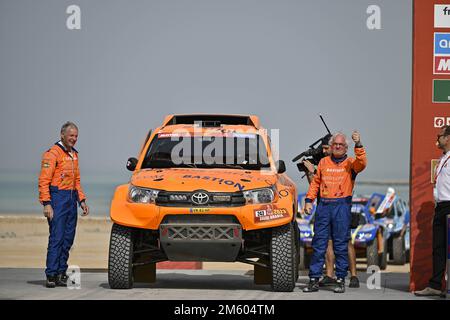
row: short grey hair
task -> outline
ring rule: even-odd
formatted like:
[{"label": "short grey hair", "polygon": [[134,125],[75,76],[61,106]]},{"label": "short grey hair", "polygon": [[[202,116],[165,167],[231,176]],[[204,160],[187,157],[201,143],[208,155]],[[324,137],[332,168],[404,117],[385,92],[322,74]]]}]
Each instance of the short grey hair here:
[{"label": "short grey hair", "polygon": [[341,132],[336,132],[338,133],[333,134],[329,141],[329,145],[331,146],[335,141],[335,139],[339,136],[343,137],[345,141],[346,146],[348,147],[349,143],[349,142],[345,134]]},{"label": "short grey hair", "polygon": [[67,121],[66,124],[65,122],[61,128],[61,134],[64,134],[66,132],[68,128],[73,128],[77,130],[78,132],[78,127],[73,122]]}]

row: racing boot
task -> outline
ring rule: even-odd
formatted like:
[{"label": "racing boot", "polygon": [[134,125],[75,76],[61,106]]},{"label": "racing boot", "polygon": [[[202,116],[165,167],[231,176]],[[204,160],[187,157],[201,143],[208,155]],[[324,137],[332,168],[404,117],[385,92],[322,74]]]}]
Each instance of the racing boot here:
[{"label": "racing boot", "polygon": [[358,288],[360,287],[359,280],[356,276],[351,276],[349,286],[349,288]]},{"label": "racing boot", "polygon": [[64,273],[65,274],[59,274],[57,277],[56,282],[56,286],[67,287],[68,276]]},{"label": "racing boot", "polygon": [[344,293],[345,291],[345,279],[341,278],[338,278],[336,281],[336,286],[333,291],[335,292],[333,293]]},{"label": "racing boot", "polygon": [[319,290],[319,279],[315,278],[311,278],[308,284],[308,286],[303,289],[303,292],[307,293],[314,292],[320,291]]},{"label": "racing boot", "polygon": [[319,281],[319,286],[322,287],[335,285],[336,283],[336,279],[333,278],[326,275]]},{"label": "racing boot", "polygon": [[46,283],[46,287],[49,288],[54,288],[56,287],[57,277],[58,276],[47,276]]}]

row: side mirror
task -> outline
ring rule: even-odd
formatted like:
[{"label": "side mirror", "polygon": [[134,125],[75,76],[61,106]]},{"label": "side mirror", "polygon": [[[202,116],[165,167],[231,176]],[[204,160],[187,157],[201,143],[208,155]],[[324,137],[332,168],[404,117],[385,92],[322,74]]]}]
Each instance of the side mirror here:
[{"label": "side mirror", "polygon": [[284,173],[286,170],[286,166],[284,161],[282,160],[280,160],[276,162],[277,172],[280,174]]},{"label": "side mirror", "polygon": [[127,160],[126,168],[130,171],[134,171],[136,167],[138,160],[136,158],[132,157]]}]

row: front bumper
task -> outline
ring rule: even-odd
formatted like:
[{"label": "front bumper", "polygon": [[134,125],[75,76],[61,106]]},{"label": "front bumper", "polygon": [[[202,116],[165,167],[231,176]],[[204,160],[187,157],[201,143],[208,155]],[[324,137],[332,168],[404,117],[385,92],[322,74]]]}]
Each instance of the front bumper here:
[{"label": "front bumper", "polygon": [[206,261],[235,262],[238,255],[242,244],[242,230],[241,226],[233,216],[225,216],[211,215],[203,216],[182,215],[178,216],[166,216],[160,226],[160,243],[165,253],[170,261]]},{"label": "front bumper", "polygon": [[158,230],[166,217],[171,216],[184,215],[199,216],[212,215],[231,216],[236,218],[242,229],[246,231],[277,227],[288,223],[293,220],[293,214],[294,210],[291,199],[288,197],[281,198],[276,202],[269,204],[248,204],[236,207],[175,207],[159,206],[154,204],[132,203],[127,200],[128,185],[123,185],[118,187],[111,203],[110,215],[112,221],[118,224],[131,227],[145,229]]}]

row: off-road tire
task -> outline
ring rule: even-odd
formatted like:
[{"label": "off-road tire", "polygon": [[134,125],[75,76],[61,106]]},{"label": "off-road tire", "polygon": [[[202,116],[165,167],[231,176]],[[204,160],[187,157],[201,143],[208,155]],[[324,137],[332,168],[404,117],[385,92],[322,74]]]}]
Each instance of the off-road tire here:
[{"label": "off-road tire", "polygon": [[406,254],[405,241],[404,236],[399,235],[393,238],[393,263],[396,265],[404,265],[406,262]]},{"label": "off-road tire", "polygon": [[383,252],[379,254],[379,264],[378,264],[381,270],[385,270],[387,267],[387,260],[388,250],[387,245],[388,247],[388,241],[386,240],[384,240],[384,248]]},{"label": "off-road tire", "polygon": [[297,282],[299,278],[299,274],[300,254],[300,246],[299,229],[298,224],[296,220],[294,220],[293,223],[294,233],[294,237],[296,252],[295,256],[296,260],[295,259],[296,263],[295,264],[296,268],[295,281]]},{"label": "off-road tire", "polygon": [[373,265],[379,266],[379,262],[378,248],[377,239],[375,238],[371,243],[367,245],[366,251],[367,263],[367,267],[369,267]]},{"label": "off-road tire", "polygon": [[296,273],[297,265],[296,267],[297,257],[296,259],[297,252],[294,239],[295,233],[292,222],[289,224],[271,229],[272,233],[270,244],[270,264],[272,275],[271,287],[273,291],[280,292],[291,292],[294,290],[296,282]]},{"label": "off-road tire", "polygon": [[133,229],[123,226],[117,224],[113,224],[111,232],[109,252],[108,273],[108,281],[111,289],[131,289],[133,286]]}]

